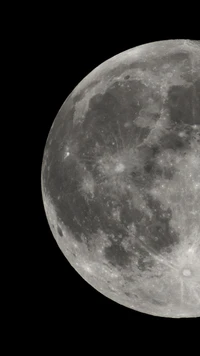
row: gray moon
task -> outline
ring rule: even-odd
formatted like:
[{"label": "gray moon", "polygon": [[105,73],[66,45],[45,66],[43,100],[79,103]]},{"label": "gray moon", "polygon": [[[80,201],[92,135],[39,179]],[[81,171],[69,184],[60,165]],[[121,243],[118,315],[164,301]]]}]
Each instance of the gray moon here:
[{"label": "gray moon", "polygon": [[42,196],[47,219],[56,242],[71,265],[88,283],[105,296],[122,305],[140,312],[156,316],[174,318],[200,317],[200,41],[180,40],[168,40],[150,43],[128,50],[115,56],[101,64],[82,80],[64,102],[55,119],[48,135],[44,151],[41,173]]}]

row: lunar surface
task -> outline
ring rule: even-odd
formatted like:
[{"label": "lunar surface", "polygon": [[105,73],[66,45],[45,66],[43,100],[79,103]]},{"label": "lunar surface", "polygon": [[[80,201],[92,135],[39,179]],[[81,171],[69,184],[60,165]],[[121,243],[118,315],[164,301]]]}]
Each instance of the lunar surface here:
[{"label": "lunar surface", "polygon": [[68,97],[57,114],[49,133],[44,151],[41,174],[42,194],[46,214],[50,227],[59,247],[75,270],[91,285],[105,296],[122,305],[140,312],[161,317],[183,318],[200,316],[200,41],[180,40],[169,40],[146,44],[121,53],[104,62],[83,79]]}]

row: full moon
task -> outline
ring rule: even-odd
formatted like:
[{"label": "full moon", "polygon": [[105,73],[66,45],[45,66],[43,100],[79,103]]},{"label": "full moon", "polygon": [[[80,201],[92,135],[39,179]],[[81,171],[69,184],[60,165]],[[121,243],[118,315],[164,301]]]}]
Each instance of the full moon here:
[{"label": "full moon", "polygon": [[59,247],[73,268],[82,276],[84,280],[105,296],[118,303],[139,312],[161,317],[176,318],[200,317],[200,41],[180,40],[168,40],[145,44],[123,52],[102,63],[83,79],[70,94],[60,109],[49,132],[44,150],[41,173],[41,185],[44,208],[51,231]]}]

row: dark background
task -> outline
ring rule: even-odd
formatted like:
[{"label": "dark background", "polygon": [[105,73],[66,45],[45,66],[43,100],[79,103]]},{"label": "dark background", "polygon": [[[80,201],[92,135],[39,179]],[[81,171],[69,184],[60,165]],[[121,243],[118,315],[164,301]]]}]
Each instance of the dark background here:
[{"label": "dark background", "polygon": [[[91,346],[93,339],[96,345],[92,352],[96,354],[101,344],[107,354],[106,344],[108,340],[116,346],[127,345],[132,355],[136,342],[140,342],[140,351],[143,352],[146,343],[150,353],[154,349],[160,339],[164,345],[183,337],[181,330],[185,331],[194,326],[195,319],[171,319],[155,317],[140,313],[124,307],[106,298],[84,281],[70,265],[58,247],[49,228],[43,207],[40,184],[41,165],[43,152],[48,133],[57,113],[64,101],[78,83],[92,70],[104,61],[117,54],[130,48],[149,42],[168,39],[198,39],[200,34],[197,26],[189,29],[186,22],[188,15],[177,23],[177,18],[172,12],[167,18],[162,17],[164,10],[160,9],[161,15],[157,16],[152,8],[152,14],[148,15],[148,9],[132,10],[126,7],[123,15],[119,7],[119,14],[105,10],[102,4],[98,3],[95,8],[90,8],[86,17],[77,3],[77,9],[57,8],[54,13],[54,6],[42,10],[38,9],[30,25],[28,15],[21,31],[23,35],[28,25],[28,34],[23,62],[27,72],[27,80],[32,87],[27,102],[29,110],[34,117],[34,140],[34,159],[37,164],[37,168],[32,175],[34,181],[33,188],[34,196],[38,198],[36,206],[28,221],[30,238],[34,252],[34,256],[28,280],[30,285],[27,293],[24,297],[26,308],[28,324],[34,325],[31,332],[39,333],[43,343],[45,339],[48,345],[57,335],[61,345],[66,346],[65,351],[69,353],[77,353],[77,349],[83,348],[83,352]],[[68,346],[73,340],[72,351],[68,351]],[[132,20],[126,17],[132,11]],[[81,334],[85,341],[80,343]],[[36,212],[40,220],[36,219]],[[103,9],[102,15],[98,12]],[[27,64],[27,58],[31,59]]]}]

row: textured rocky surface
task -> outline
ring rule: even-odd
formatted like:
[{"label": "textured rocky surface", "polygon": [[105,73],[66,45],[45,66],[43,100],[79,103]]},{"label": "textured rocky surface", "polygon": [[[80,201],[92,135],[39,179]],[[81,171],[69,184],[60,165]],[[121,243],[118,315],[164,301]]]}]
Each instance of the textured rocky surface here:
[{"label": "textured rocky surface", "polygon": [[53,234],[59,246],[71,264],[84,279],[103,294],[121,304],[144,313],[168,317],[191,317],[200,316],[200,46],[198,42],[179,40],[150,43],[125,52],[106,61],[87,76],[71,93],[61,108],[51,128],[45,147],[42,169],[42,192],[46,214]]}]

